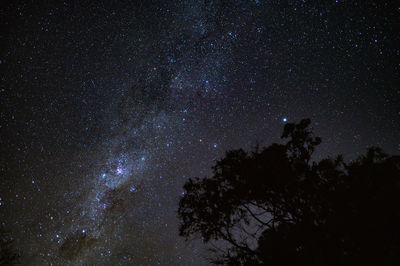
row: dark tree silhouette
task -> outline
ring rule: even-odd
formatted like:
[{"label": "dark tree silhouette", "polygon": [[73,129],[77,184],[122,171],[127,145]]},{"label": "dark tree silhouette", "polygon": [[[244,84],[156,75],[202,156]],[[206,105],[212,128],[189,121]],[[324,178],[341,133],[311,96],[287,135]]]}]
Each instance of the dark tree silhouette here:
[{"label": "dark tree silhouette", "polygon": [[19,255],[16,251],[13,245],[14,243],[14,239],[1,225],[0,230],[0,265],[14,265],[19,263]]},{"label": "dark tree silhouette", "polygon": [[178,214],[180,221],[180,235],[188,239],[193,236],[200,236],[205,243],[214,244],[216,255],[212,262],[217,264],[236,265],[400,265],[400,156],[387,156],[378,148],[369,149],[367,154],[350,163],[346,164],[341,156],[324,159],[319,162],[310,162],[314,149],[321,142],[320,138],[314,136],[309,128],[310,120],[306,119],[297,124],[286,124],[281,138],[288,139],[287,144],[274,144],[262,149],[257,148],[252,152],[246,152],[242,149],[230,151],[213,168],[213,177],[201,179],[189,179],[184,186],[185,194],[180,200]]}]

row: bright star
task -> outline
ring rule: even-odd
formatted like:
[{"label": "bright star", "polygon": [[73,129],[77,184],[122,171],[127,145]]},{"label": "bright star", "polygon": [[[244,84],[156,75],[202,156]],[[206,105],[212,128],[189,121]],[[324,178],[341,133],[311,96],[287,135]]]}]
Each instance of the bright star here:
[{"label": "bright star", "polygon": [[123,168],[122,170],[121,166],[118,166],[116,170],[116,172],[119,176],[120,175],[123,173]]}]

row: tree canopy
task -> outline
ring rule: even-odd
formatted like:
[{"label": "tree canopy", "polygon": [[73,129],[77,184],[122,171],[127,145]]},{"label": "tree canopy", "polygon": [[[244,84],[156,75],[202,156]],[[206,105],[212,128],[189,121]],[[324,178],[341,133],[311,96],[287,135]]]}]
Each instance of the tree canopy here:
[{"label": "tree canopy", "polygon": [[14,239],[9,232],[5,229],[3,225],[0,225],[0,265],[14,265],[19,263],[19,254],[15,248],[14,245]]},{"label": "tree canopy", "polygon": [[366,154],[349,163],[345,163],[342,156],[323,159],[318,162],[311,161],[314,150],[321,140],[313,135],[308,118],[297,124],[289,123],[284,126],[282,137],[288,141],[284,144],[275,144],[249,152],[242,149],[228,151],[223,159],[216,162],[212,177],[189,179],[184,186],[184,193],[179,203],[178,215],[180,219],[179,234],[187,239],[198,236],[205,242],[213,246],[216,253],[212,261],[217,264],[237,265],[393,265],[400,262],[400,156],[389,156],[378,148],[370,148]]}]

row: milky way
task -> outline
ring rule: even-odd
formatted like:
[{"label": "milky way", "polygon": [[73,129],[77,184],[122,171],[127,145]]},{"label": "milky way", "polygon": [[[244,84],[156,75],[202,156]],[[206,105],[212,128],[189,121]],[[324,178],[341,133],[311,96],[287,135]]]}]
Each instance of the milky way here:
[{"label": "milky way", "polygon": [[395,28],[400,22],[400,6],[388,1],[193,1],[85,1],[50,3],[30,3],[13,1],[1,6],[0,21],[1,171],[0,214],[3,228],[13,236],[23,264],[122,264],[203,265],[208,252],[198,240],[184,242],[178,235],[177,205],[183,190],[182,186],[189,177],[210,175],[212,164],[227,150],[242,147],[247,149],[280,141],[279,137],[285,123],[311,117],[315,133],[324,139],[315,156],[343,154],[350,160],[375,144],[390,153],[398,153],[400,149],[399,35]]}]

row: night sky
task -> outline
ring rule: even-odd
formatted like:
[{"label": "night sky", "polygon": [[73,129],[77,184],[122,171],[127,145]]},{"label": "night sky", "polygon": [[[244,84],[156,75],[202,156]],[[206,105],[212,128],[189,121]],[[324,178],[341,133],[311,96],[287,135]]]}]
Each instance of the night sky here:
[{"label": "night sky", "polygon": [[400,37],[395,28],[400,24],[400,5],[395,1],[347,1],[341,0],[311,1],[198,1],[146,1],[10,1],[0,6],[0,186],[0,221],[15,239],[15,246],[21,253],[21,261],[25,264],[89,264],[202,265],[206,263],[202,256],[207,253],[199,241],[186,242],[178,236],[177,205],[183,190],[182,186],[189,177],[210,175],[212,166],[227,150],[242,147],[249,150],[258,143],[263,146],[279,141],[285,123],[311,118],[314,132],[324,140],[314,156],[316,160],[328,155],[343,154],[347,160],[355,158],[371,146],[379,146],[392,155],[400,152],[400,100],[399,77]]}]

